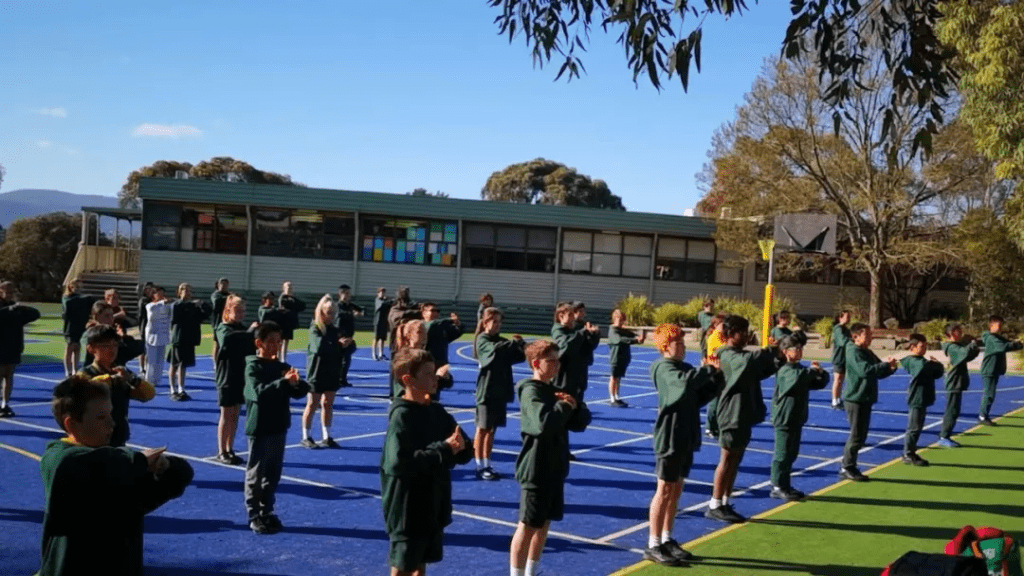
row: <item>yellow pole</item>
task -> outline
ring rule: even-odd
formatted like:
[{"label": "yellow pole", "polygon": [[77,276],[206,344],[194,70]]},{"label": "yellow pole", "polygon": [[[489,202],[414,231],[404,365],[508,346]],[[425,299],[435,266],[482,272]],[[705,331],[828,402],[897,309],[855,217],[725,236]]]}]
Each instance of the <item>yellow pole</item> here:
[{"label": "yellow pole", "polygon": [[771,323],[774,294],[774,285],[770,283],[765,285],[763,316],[760,345],[767,346],[769,334],[771,329]]}]

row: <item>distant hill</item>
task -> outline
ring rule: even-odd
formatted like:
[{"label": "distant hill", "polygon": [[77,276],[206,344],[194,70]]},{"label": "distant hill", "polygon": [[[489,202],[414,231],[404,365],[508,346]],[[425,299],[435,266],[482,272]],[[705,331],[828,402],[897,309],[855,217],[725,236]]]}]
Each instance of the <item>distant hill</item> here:
[{"label": "distant hill", "polygon": [[[74,194],[56,190],[20,189],[0,194],[0,223],[4,228],[8,228],[11,222],[19,218],[30,217],[52,212],[62,212],[80,213],[81,206],[117,207],[117,198],[113,196],[87,195]],[[108,228],[104,222],[104,229]]]}]

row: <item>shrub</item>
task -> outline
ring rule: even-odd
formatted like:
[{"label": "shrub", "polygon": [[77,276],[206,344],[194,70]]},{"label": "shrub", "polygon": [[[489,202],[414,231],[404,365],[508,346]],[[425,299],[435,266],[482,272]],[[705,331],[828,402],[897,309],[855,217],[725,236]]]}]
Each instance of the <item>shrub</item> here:
[{"label": "shrub", "polygon": [[631,293],[620,301],[615,306],[625,314],[627,324],[633,326],[650,326],[654,321],[654,317],[655,307],[650,303],[645,295],[635,295]]},{"label": "shrub", "polygon": [[832,329],[834,325],[834,319],[830,317],[824,317],[813,323],[812,328],[813,331],[821,336],[821,343],[824,348],[831,348]]},{"label": "shrub", "polygon": [[895,318],[889,318],[882,322],[886,329],[891,330],[895,330],[899,328],[899,321]]},{"label": "shrub", "polygon": [[744,317],[750,322],[751,328],[755,333],[759,333],[763,316],[762,307],[750,301],[736,299],[729,297],[719,299],[716,303],[716,312],[731,315],[736,315]]},{"label": "shrub", "polygon": [[696,318],[696,312],[692,312],[689,306],[672,302],[666,302],[655,309],[653,313],[653,325],[667,324],[680,324],[692,327],[697,325]]},{"label": "shrub", "polygon": [[915,326],[915,331],[925,336],[930,341],[942,341],[944,338],[945,325],[951,321],[941,318],[937,318],[928,321],[920,323]]}]

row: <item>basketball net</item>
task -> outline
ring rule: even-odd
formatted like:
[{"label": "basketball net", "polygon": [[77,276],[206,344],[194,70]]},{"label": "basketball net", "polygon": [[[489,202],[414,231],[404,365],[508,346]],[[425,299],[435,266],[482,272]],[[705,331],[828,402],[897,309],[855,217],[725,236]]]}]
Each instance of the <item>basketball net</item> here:
[{"label": "basketball net", "polygon": [[764,261],[769,261],[776,243],[774,239],[766,239],[764,240],[759,240],[758,243]]}]

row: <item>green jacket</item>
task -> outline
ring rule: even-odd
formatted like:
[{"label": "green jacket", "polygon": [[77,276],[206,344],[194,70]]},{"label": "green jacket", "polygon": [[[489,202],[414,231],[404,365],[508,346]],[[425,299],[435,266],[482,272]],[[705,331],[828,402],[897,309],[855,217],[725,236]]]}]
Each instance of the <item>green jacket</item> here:
[{"label": "green jacket", "polygon": [[761,381],[775,373],[781,364],[776,347],[763,348],[753,352],[732,346],[723,346],[718,353],[725,384],[719,396],[716,413],[719,430],[747,428],[764,421],[767,412],[761,388]]},{"label": "green jacket", "polygon": [[808,418],[809,391],[825,389],[829,382],[829,374],[823,370],[810,368],[797,362],[788,362],[776,372],[775,385],[772,402],[772,425],[778,429],[798,428],[803,426]]},{"label": "green jacket", "polygon": [[928,360],[922,356],[909,355],[900,360],[900,365],[912,375],[907,394],[907,406],[914,408],[927,408],[935,403],[935,381],[943,376],[944,368],[941,363]]},{"label": "green jacket", "polygon": [[211,295],[212,314],[210,315],[211,325],[214,330],[222,323],[223,311],[225,307],[227,298],[231,293],[225,292],[214,291]]},{"label": "green jacket", "polygon": [[629,365],[631,361],[631,345],[635,344],[640,340],[633,331],[623,328],[618,328],[610,325],[608,334],[609,362],[612,367],[625,366]]},{"label": "green jacket", "polygon": [[278,305],[286,310],[282,327],[282,338],[286,340],[293,340],[294,331],[299,325],[299,314],[305,310],[306,306],[305,302],[293,295],[280,294],[278,298]]},{"label": "green jacket", "polygon": [[45,503],[42,531],[40,576],[95,575],[143,575],[143,517],[168,501],[181,495],[194,476],[191,466],[182,458],[167,456],[170,466],[158,479],[150,472],[144,455],[126,448],[101,447],[91,449],[60,438],[49,443],[40,461],[40,471],[44,487]]},{"label": "green jacket", "polygon": [[170,345],[189,346],[198,346],[202,340],[202,325],[212,312],[212,304],[197,300],[184,301],[178,300],[173,305],[171,314]]},{"label": "green jacket", "polygon": [[[40,313],[37,309],[27,306],[6,301],[0,304],[0,365],[20,364],[22,354],[24,350],[24,327],[40,318]],[[86,350],[83,345],[82,350]]]},{"label": "green jacket", "polygon": [[62,303],[63,334],[70,339],[71,342],[77,342],[82,336],[85,330],[86,325],[90,319],[92,306],[95,301],[95,298],[77,293],[67,296],[62,296]]},{"label": "green jacket", "polygon": [[307,382],[300,380],[294,384],[283,377],[292,367],[288,364],[277,360],[264,359],[254,355],[246,358],[245,386],[244,393],[246,404],[246,418],[245,435],[250,436],[261,436],[285,433],[291,426],[290,398],[303,398],[311,389]]},{"label": "green jacket", "polygon": [[786,327],[776,326],[771,329],[770,333],[770,337],[776,342],[778,342],[784,337],[792,334],[793,332],[790,328]]},{"label": "green jacket", "polygon": [[878,380],[889,376],[895,371],[887,362],[883,362],[869,349],[856,346],[851,340],[846,347],[846,374],[844,386],[843,401],[872,405],[878,401]]},{"label": "green jacket", "polygon": [[949,359],[949,369],[945,379],[945,387],[947,391],[964,391],[968,389],[970,381],[968,367],[968,363],[979,355],[981,350],[977,342],[973,340],[968,342],[947,342],[943,344],[943,350]]},{"label": "green jacket", "polygon": [[278,306],[269,306],[261,305],[257,312],[257,321],[261,323],[269,321],[277,323],[282,329],[282,340],[283,338],[283,331],[286,325],[290,322],[289,315],[289,311],[283,309]]},{"label": "green jacket", "polygon": [[341,336],[337,327],[333,325],[327,325],[323,331],[317,328],[315,324],[311,324],[308,335],[306,378],[310,385],[316,388],[319,383],[329,387],[337,386],[340,380],[341,364],[341,348],[338,341]]},{"label": "green jacket", "polygon": [[554,394],[559,390],[553,385],[532,379],[523,379],[517,385],[521,417],[521,436],[523,445],[516,462],[516,478],[522,487],[528,489],[546,489],[563,484],[569,470],[568,431],[583,431],[590,422],[591,413],[584,403],[580,402],[575,410],[568,403],[558,401]]},{"label": "green jacket", "polygon": [[988,376],[1000,376],[1006,374],[1007,366],[1006,353],[1024,348],[1024,344],[1018,341],[1011,341],[999,334],[994,334],[990,332],[986,332],[982,335],[982,339],[984,346],[984,356],[981,368],[981,374]]},{"label": "green jacket", "polygon": [[[106,382],[110,388],[112,408],[111,417],[114,423],[114,428],[109,441],[109,445],[116,447],[124,446],[130,437],[130,428],[128,420],[129,403],[131,399],[146,402],[155,397],[155,390],[152,384],[134,374],[122,365],[126,377],[111,376]],[[89,378],[94,378],[105,375],[113,375],[113,366],[109,372],[96,364],[92,363],[83,367],[78,373]]]},{"label": "green jacket", "polygon": [[214,333],[219,349],[215,369],[215,380],[217,388],[229,387],[243,390],[245,383],[245,369],[247,357],[255,354],[255,335],[250,329],[238,322],[232,323],[221,322],[216,328]]},{"label": "green jacket", "polygon": [[700,409],[718,394],[721,381],[715,368],[711,366],[696,368],[682,361],[662,357],[651,364],[650,369],[651,377],[658,394],[658,411],[654,427],[653,446],[656,457],[666,457],[678,453],[696,452],[701,446],[701,430]]},{"label": "green jacket", "polygon": [[357,305],[350,301],[346,302],[337,302],[337,315],[335,322],[339,332],[339,336],[349,338],[353,337],[355,330],[355,320],[354,318],[356,313],[362,314],[364,311],[363,307]]},{"label": "green jacket", "polygon": [[455,324],[450,318],[433,320],[426,323],[427,337],[426,350],[430,353],[434,360],[435,366],[439,368],[449,364],[448,353],[448,348],[450,343],[458,339],[465,332],[462,324]]},{"label": "green jacket", "polygon": [[457,427],[455,419],[437,402],[423,405],[397,397],[390,406],[388,427],[380,465],[380,476],[383,512],[387,534],[393,539],[423,539],[436,534],[452,522],[451,480],[450,471],[457,464],[465,464],[472,459],[474,450],[470,438],[462,433],[465,448],[455,455],[445,441]]},{"label": "green jacket", "polygon": [[502,403],[506,404],[512,401],[515,393],[514,389],[513,364],[525,362],[524,347],[524,340],[510,340],[498,335],[491,336],[485,333],[477,335],[476,345],[477,357],[480,365],[475,394],[475,400],[478,405],[494,403]]},{"label": "green jacket", "polygon": [[588,352],[592,356],[591,339],[585,330],[574,327],[565,327],[557,323],[553,325],[551,333],[553,341],[557,345],[560,363],[559,372],[554,382],[554,386],[577,397],[580,391],[586,390],[588,385]]},{"label": "green jacket", "polygon": [[845,370],[846,360],[846,345],[852,342],[852,335],[848,327],[837,323],[833,326],[831,343],[832,347],[831,362],[835,368],[841,371]]}]

